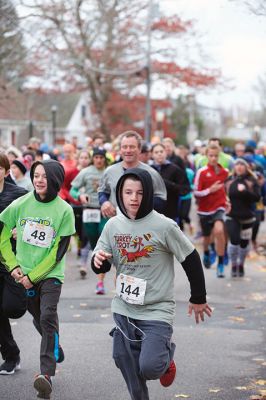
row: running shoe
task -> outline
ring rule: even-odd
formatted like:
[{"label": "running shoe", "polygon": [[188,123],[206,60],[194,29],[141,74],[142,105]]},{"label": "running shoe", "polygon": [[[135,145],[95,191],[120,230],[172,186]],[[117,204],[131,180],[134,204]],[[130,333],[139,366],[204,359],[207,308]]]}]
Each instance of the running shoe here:
[{"label": "running shoe", "polygon": [[233,278],[238,276],[238,269],[236,265],[232,265],[231,274],[231,275]]},{"label": "running shoe", "polygon": [[41,375],[37,375],[34,380],[34,387],[38,392],[37,397],[39,398],[46,399],[50,399],[50,397],[52,390],[52,382],[50,377],[51,376],[39,374]]},{"label": "running shoe", "polygon": [[105,293],[104,285],[102,281],[99,281],[96,286],[96,294],[99,295],[104,295]]},{"label": "running shoe", "polygon": [[80,269],[80,273],[81,279],[85,279],[86,275],[87,275],[87,271],[86,268],[82,267]]},{"label": "running shoe", "polygon": [[170,363],[169,367],[165,373],[161,376],[160,381],[161,385],[165,387],[166,387],[170,386],[173,382],[175,378],[176,374],[176,366],[174,361],[173,359]]},{"label": "running shoe", "polygon": [[219,278],[223,278],[225,277],[224,272],[224,264],[218,264],[217,267],[217,277]]},{"label": "running shoe", "polygon": [[210,256],[206,254],[204,254],[203,259],[203,263],[206,269],[209,269],[211,266]]},{"label": "running shoe", "polygon": [[20,359],[18,356],[18,359],[14,361],[15,360],[5,360],[3,364],[0,367],[0,375],[11,375],[15,373],[16,371],[20,370]]},{"label": "running shoe", "polygon": [[239,277],[243,277],[244,275],[244,266],[243,265],[239,265],[238,268],[238,275]]}]

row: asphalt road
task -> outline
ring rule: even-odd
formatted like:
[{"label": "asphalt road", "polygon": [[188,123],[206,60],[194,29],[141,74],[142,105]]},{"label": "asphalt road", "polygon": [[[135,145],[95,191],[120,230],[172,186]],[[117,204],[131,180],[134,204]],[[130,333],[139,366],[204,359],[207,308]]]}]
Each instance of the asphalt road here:
[{"label": "asphalt road", "polygon": [[[184,273],[181,267],[177,265],[175,294],[177,305],[173,339],[177,346],[175,356],[177,367],[177,376],[173,385],[165,390],[158,381],[149,382],[150,400],[170,400],[180,398],[199,400],[245,400],[256,394],[266,392],[266,256],[249,258],[245,278],[231,279],[228,266],[225,279],[216,279],[214,268],[205,271],[209,304],[214,308],[213,317],[196,326],[193,319],[187,316],[187,301],[189,297],[189,287]],[[67,256],[66,281],[63,288],[59,309],[60,321],[60,338],[66,357],[65,362],[59,365],[53,384],[52,400],[129,400],[129,396],[124,382],[112,359],[112,339],[108,334],[113,326],[110,304],[113,294],[113,272],[109,273],[106,280],[107,295],[97,296],[94,292],[97,277],[90,271],[86,280],[79,279],[74,246]],[[33,326],[29,314],[20,319],[12,322],[13,332],[21,350],[21,370],[12,376],[0,376],[0,400],[29,400],[36,399],[36,393],[32,385],[34,374],[39,373],[39,350],[40,338]]]}]

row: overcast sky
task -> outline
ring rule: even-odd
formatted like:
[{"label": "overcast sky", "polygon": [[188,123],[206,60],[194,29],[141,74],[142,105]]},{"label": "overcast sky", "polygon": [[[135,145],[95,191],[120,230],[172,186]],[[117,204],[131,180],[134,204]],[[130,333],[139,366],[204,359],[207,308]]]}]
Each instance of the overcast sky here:
[{"label": "overcast sky", "polygon": [[201,32],[206,32],[206,50],[216,62],[216,66],[220,67],[225,77],[232,78],[232,82],[235,87],[231,92],[217,95],[201,96],[201,99],[210,104],[216,105],[220,104],[230,106],[234,104],[247,105],[251,104],[256,105],[257,99],[252,87],[260,74],[266,73],[266,53],[265,49],[266,37],[266,17],[258,17],[250,13],[248,9],[240,1],[220,0],[159,0],[161,10],[168,10],[176,13],[186,18],[191,18],[197,20],[197,26]]}]

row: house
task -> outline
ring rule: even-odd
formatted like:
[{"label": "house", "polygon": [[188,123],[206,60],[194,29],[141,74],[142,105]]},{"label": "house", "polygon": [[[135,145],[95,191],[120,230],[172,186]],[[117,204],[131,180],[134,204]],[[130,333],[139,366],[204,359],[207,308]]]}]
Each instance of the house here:
[{"label": "house", "polygon": [[86,136],[88,132],[92,132],[96,123],[92,115],[89,105],[89,95],[86,93],[59,93],[49,94],[34,92],[21,92],[11,87],[6,88],[3,84],[0,88],[0,146],[6,148],[13,145],[19,148],[28,143],[29,138],[33,136],[39,137],[41,141],[51,146],[55,143],[60,146],[67,141],[71,141],[72,137],[76,136],[79,145],[83,147],[86,143]]}]

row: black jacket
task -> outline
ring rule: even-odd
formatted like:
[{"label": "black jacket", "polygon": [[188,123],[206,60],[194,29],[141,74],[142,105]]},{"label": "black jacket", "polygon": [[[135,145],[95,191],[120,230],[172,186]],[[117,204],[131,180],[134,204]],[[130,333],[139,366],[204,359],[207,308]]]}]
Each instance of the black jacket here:
[{"label": "black jacket", "polygon": [[[256,180],[252,175],[245,175],[240,176],[234,175],[229,178],[226,183],[226,190],[230,200],[231,206],[231,210],[227,215],[238,220],[245,220],[254,217],[254,203],[260,200],[261,194],[261,190]],[[243,184],[246,189],[242,191],[238,191],[238,184]]]},{"label": "black jacket", "polygon": [[164,212],[162,213],[166,216],[175,220],[178,216],[178,210],[179,196],[188,194],[190,191],[190,185],[186,173],[185,168],[184,170],[180,168],[176,165],[167,161],[165,164],[159,165],[156,164],[150,165],[159,172],[163,179],[166,186],[167,192],[167,199]]}]

